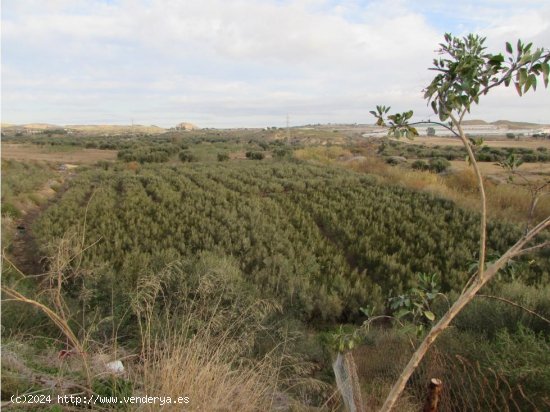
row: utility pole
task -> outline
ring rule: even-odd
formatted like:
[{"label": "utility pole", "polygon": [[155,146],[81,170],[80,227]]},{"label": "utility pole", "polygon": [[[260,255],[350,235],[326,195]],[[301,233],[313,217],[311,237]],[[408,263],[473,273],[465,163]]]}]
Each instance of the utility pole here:
[{"label": "utility pole", "polygon": [[287,112],[286,121],[286,142],[287,144],[290,143],[290,137],[289,120],[289,116]]}]

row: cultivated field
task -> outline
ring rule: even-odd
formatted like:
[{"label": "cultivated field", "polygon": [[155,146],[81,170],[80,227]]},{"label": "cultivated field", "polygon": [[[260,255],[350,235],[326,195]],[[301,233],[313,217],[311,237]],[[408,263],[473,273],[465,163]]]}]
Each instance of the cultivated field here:
[{"label": "cultivated field", "polygon": [[6,144],[2,144],[2,159],[17,160],[23,161],[32,160],[46,161],[67,163],[80,164],[93,164],[100,160],[115,160],[117,155],[117,150],[104,150],[76,148],[69,150],[64,150],[54,151],[50,148],[46,148],[36,145]]},{"label": "cultivated field", "polygon": [[[409,356],[420,326],[429,326],[427,313],[438,320],[469,277],[478,247],[479,199],[476,183],[456,139],[419,138],[412,142],[365,139],[353,130],[326,129],[212,130],[167,133],[159,136],[4,136],[2,159],[2,243],[9,263],[3,268],[2,281],[17,296],[36,296],[62,323],[62,331],[75,339],[70,344],[49,319],[29,305],[3,301],[2,391],[8,395],[31,392],[54,380],[70,390],[89,386],[99,393],[140,395],[143,387],[152,394],[191,394],[194,410],[223,410],[228,394],[239,393],[243,401],[234,410],[340,410],[332,368],[333,354],[342,341],[366,319],[366,313],[397,315],[410,332],[373,323],[353,354],[368,404],[378,406]],[[421,364],[419,373],[397,410],[421,410],[426,383],[436,370],[449,387],[464,389],[448,395],[447,409],[500,410],[525,398],[543,407],[550,382],[540,380],[537,367],[548,364],[547,324],[503,302],[487,300],[474,301]],[[530,178],[547,180],[550,175],[549,141],[489,140],[489,147],[479,149],[480,167],[489,181],[486,186],[489,213],[488,244],[491,256],[501,254],[523,233],[530,204],[529,192],[520,180],[511,185],[497,163],[512,154],[525,162],[520,168]],[[519,257],[487,293],[515,302],[548,317],[549,256],[534,253]],[[420,321],[405,305],[418,293],[434,296]],[[122,361],[128,375],[104,379],[106,358]],[[532,220],[539,221],[550,213],[550,196],[540,200]],[[519,355],[529,374],[503,369]],[[66,171],[55,164],[87,165]],[[64,357],[68,350],[87,355]],[[280,402],[272,399],[280,393],[286,397]],[[414,167],[420,160],[427,168]],[[158,338],[162,345],[149,344]]]}]

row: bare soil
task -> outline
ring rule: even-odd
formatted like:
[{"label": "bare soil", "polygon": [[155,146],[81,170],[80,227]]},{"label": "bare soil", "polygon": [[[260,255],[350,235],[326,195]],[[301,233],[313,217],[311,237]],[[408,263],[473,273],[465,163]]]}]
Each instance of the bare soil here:
[{"label": "bare soil", "polygon": [[[44,256],[41,256],[32,228],[32,226],[37,217],[49,206],[60,198],[67,188],[66,180],[72,177],[74,173],[68,172],[60,172],[60,179],[51,179],[41,188],[34,193],[44,200],[40,205],[29,203],[22,205],[22,210],[23,216],[16,221],[14,226],[16,228],[11,247],[10,254],[15,264],[20,271],[26,275],[38,275],[42,273],[44,269],[43,260]],[[56,191],[52,189],[52,185],[59,185],[61,179],[61,186]]]},{"label": "bare soil", "polygon": [[39,146],[34,145],[2,143],[2,158],[22,161],[27,160],[36,160],[76,164],[93,164],[101,160],[115,160],[117,155],[117,150],[81,149],[67,151],[53,151],[50,149],[45,149]]},{"label": "bare soil", "polygon": [[[518,172],[531,181],[546,181],[550,180],[550,163],[542,163],[524,163],[518,168]],[[504,183],[509,175],[502,167],[495,163],[491,162],[478,162],[478,165],[481,171],[484,176],[492,177],[499,182]],[[471,168],[467,161],[459,160],[450,161],[452,170],[459,171]],[[517,181],[521,184],[521,179]]]}]

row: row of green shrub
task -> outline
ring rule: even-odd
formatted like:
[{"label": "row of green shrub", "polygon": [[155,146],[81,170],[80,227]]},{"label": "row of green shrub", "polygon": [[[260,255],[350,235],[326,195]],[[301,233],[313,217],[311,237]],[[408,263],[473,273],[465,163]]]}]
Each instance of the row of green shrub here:
[{"label": "row of green shrub", "polygon": [[[144,270],[159,271],[166,263],[204,251],[215,251],[236,257],[249,281],[267,296],[275,297],[296,316],[303,319],[352,319],[358,316],[359,308],[371,301],[383,305],[384,296],[405,289],[418,271],[442,273],[444,290],[459,289],[467,279],[469,264],[474,261],[477,248],[478,216],[457,208],[450,202],[400,188],[381,186],[373,179],[345,171],[290,162],[263,161],[259,162],[194,162],[184,166],[145,165],[136,171],[112,168],[82,173],[58,205],[53,206],[42,216],[36,229],[43,246],[82,222],[82,205],[95,193],[88,208],[87,235],[90,241],[102,240],[86,253],[85,260],[90,266],[105,265],[102,272],[116,277],[120,286],[130,291]],[[509,225],[493,224],[489,228],[489,249],[501,252],[520,235],[520,230]],[[531,280],[548,279],[548,269],[543,262],[534,261],[528,269]]]},{"label": "row of green shrub", "polygon": [[[449,160],[460,160],[465,159],[467,154],[465,150],[462,146],[430,146],[419,144],[412,144],[391,140],[385,140],[379,147],[378,153],[385,157],[394,156],[403,156],[409,158],[423,159],[434,158],[443,158]],[[489,146],[484,146],[476,150],[476,158],[480,161],[495,162],[504,160],[512,154],[524,162],[550,162],[550,152],[544,147],[540,147],[535,150],[527,148],[519,148],[513,147],[497,148]]]}]

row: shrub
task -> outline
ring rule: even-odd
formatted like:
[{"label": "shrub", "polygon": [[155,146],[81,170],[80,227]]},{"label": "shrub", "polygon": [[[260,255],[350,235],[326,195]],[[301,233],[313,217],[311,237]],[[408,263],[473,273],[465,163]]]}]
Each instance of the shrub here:
[{"label": "shrub", "polygon": [[194,154],[187,150],[184,150],[179,153],[179,157],[182,162],[194,162],[198,160],[196,156]]},{"label": "shrub", "polygon": [[221,162],[222,161],[228,161],[229,159],[229,155],[226,153],[218,153],[217,156],[217,160]]},{"label": "shrub", "polygon": [[264,154],[260,152],[259,152],[250,151],[246,152],[246,157],[251,160],[263,160],[265,156]]},{"label": "shrub", "polygon": [[282,159],[290,157],[292,152],[291,151],[291,150],[284,148],[278,148],[273,151],[273,157],[278,159]]},{"label": "shrub", "polygon": [[412,163],[412,168],[416,170],[428,170],[429,167],[427,163],[423,160],[417,160]]},{"label": "shrub", "polygon": [[401,156],[391,156],[386,159],[386,163],[392,165],[397,165],[406,162],[407,160],[405,157]]},{"label": "shrub", "polygon": [[439,158],[430,159],[429,164],[429,169],[434,172],[439,173],[446,171],[450,166],[450,162],[447,159],[438,157]]}]

